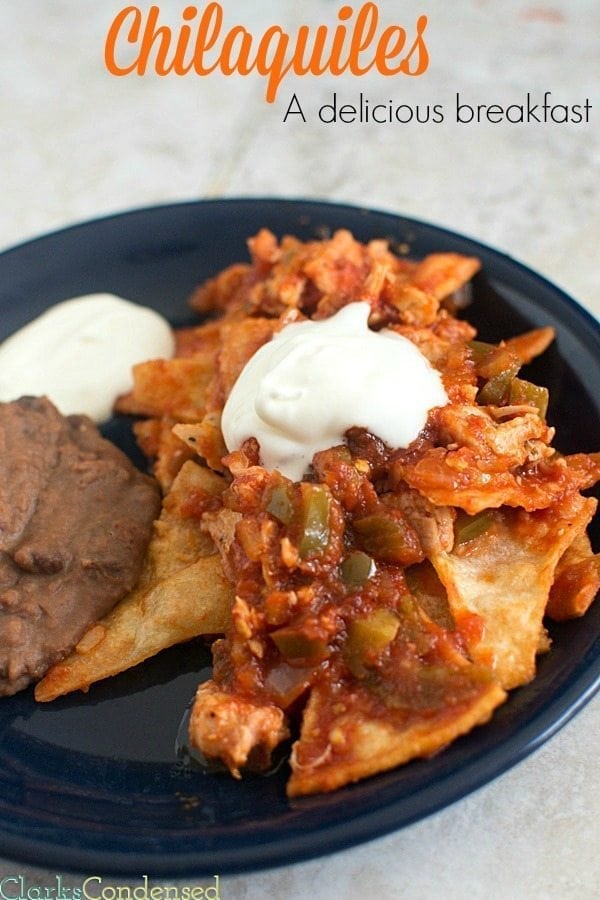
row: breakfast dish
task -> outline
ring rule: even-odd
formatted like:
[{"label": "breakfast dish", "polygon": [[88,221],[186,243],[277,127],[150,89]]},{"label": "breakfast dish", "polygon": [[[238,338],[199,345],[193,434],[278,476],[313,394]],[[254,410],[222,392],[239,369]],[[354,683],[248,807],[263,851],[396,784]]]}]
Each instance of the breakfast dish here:
[{"label": "breakfast dish", "polygon": [[[293,269],[317,234],[314,207],[265,203],[256,214],[277,233],[304,233],[286,243],[258,231],[249,268],[238,243],[199,272],[187,266],[187,285],[178,287],[171,258],[165,275],[182,304],[194,283],[235,262],[194,297],[196,308],[213,307],[210,323],[176,328],[179,349],[168,365],[142,364],[132,392],[118,402],[122,414],[137,415],[137,440],[154,467],[165,497],[140,582],[124,603],[92,626],[75,653],[38,685],[41,700],[92,684],[88,698],[78,693],[33,708],[25,695],[20,703],[45,743],[65,712],[78,717],[90,700],[100,721],[115,692],[123,698],[138,669],[97,681],[150,657],[147,672],[189,654],[168,646],[198,635],[226,634],[216,645],[212,681],[207,670],[191,715],[192,741],[208,758],[220,758],[241,781],[185,769],[186,784],[209,815],[187,816],[183,834],[161,778],[153,777],[164,806],[158,854],[143,831],[127,837],[127,847],[152,870],[207,870],[208,856],[197,853],[215,823],[228,835],[220,853],[220,871],[271,863],[298,841],[297,859],[321,851],[325,827],[329,849],[365,836],[365,821],[376,818],[371,835],[402,823],[453,798],[521,756],[533,733],[546,736],[590,695],[596,680],[589,650],[597,637],[595,609],[583,616],[597,589],[597,566],[585,533],[596,503],[587,493],[597,476],[595,417],[580,453],[562,393],[553,391],[553,381],[519,369],[553,355],[552,332],[574,333],[593,344],[593,328],[551,291],[538,310],[534,308],[535,278],[481,247],[426,226],[318,205],[319,224],[333,227],[320,249],[338,244],[342,256],[368,253],[388,272],[363,271],[358,291],[341,265],[344,290],[294,292],[289,283],[307,261]],[[443,391],[426,410],[427,423],[404,445],[379,440],[367,423],[349,422],[341,439],[317,448],[303,473],[264,463],[255,435],[229,437],[218,427],[225,402],[248,360],[278,332],[344,318],[346,309],[357,317],[350,330],[365,326],[387,343],[386,330],[412,342],[442,379]],[[236,738],[208,735],[206,720],[228,708],[263,717],[265,703],[274,716],[241,756]],[[90,659],[113,638],[134,632],[141,637],[132,655],[127,640],[112,645],[110,671],[89,670],[78,683],[64,683],[72,658]],[[114,826],[107,824],[103,837],[88,828],[77,866],[114,850]],[[477,336],[464,319],[480,319],[487,275],[504,294]],[[270,751],[294,729],[306,710],[289,771],[271,758]],[[290,797],[335,789],[330,802],[295,809],[280,801],[285,781]],[[250,833],[235,824],[236,793],[254,797]],[[428,756],[472,728],[488,722],[422,765],[376,775],[413,757]],[[519,588],[511,619],[497,613],[517,569]],[[393,232],[399,246],[411,241],[409,260],[373,237]],[[480,257],[484,272],[474,280],[472,306],[457,315]],[[524,744],[507,725],[515,716],[530,723]],[[570,665],[565,666],[562,620],[580,616],[568,629]],[[358,801],[349,827],[341,837],[340,810]],[[270,773],[260,788],[246,763],[265,765]],[[217,586],[194,621],[194,597],[206,595],[206,583]],[[170,211],[184,235],[192,208]],[[314,841],[299,841],[297,817],[314,832]],[[459,459],[461,478],[449,479],[444,466]],[[121,443],[118,418],[103,429]],[[177,326],[186,317],[181,305],[167,316]],[[134,864],[121,851],[115,864],[121,872]],[[202,643],[187,645],[204,667]],[[481,588],[492,567],[496,576],[492,591]],[[181,716],[192,692],[188,686],[178,702]],[[240,287],[243,277],[253,279],[254,293]],[[356,791],[340,786],[367,777]],[[499,310],[512,316],[508,323],[493,319]],[[395,308],[381,284],[394,287]],[[65,840],[70,827],[68,814],[61,825]],[[255,310],[235,306],[259,299]],[[138,298],[153,303],[147,286]],[[537,667],[537,689],[527,692]],[[510,755],[498,756],[498,738]],[[588,387],[594,377],[593,364],[586,373]]]},{"label": "breakfast dish", "polygon": [[552,328],[534,329],[495,344],[483,342],[457,309],[468,305],[471,279],[481,265],[475,257],[437,251],[418,261],[397,256],[381,238],[362,243],[342,228],[326,239],[303,242],[262,229],[248,241],[251,260],[228,267],[194,291],[190,305],[211,321],[178,332],[176,356],[134,365],[134,388],[116,402],[117,411],[146,417],[133,427],[164,488],[164,502],[141,582],[117,610],[90,626],[71,655],[55,665],[36,688],[36,700],[47,701],[139,663],[159,650],[195,636],[225,633],[213,646],[213,677],[199,687],[190,718],[189,743],[209,761],[221,761],[238,780],[244,768],[269,769],[273,751],[299,729],[290,752],[289,796],[332,790],[418,757],[431,756],[474,727],[487,722],[508,693],[534,679],[537,656],[551,649],[544,616],[566,619],[583,615],[600,587],[600,564],[585,533],[598,503],[582,494],[600,479],[600,454],[559,454],[553,445],[555,430],[547,421],[548,390],[525,379],[520,371],[553,342]]}]

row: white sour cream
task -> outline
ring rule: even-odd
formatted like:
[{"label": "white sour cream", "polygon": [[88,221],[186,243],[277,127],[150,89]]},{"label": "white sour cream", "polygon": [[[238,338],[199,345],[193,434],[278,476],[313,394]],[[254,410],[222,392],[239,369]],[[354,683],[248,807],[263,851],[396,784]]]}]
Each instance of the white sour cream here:
[{"label": "white sour cream", "polygon": [[246,438],[254,437],[260,445],[261,463],[270,470],[277,470],[294,481],[300,480],[305,473],[315,452],[340,444],[346,431],[353,426],[365,428],[393,448],[407,447],[424,428],[429,410],[449,402],[440,375],[411,341],[391,331],[373,332],[368,326],[370,307],[367,302],[355,302],[344,307],[327,320],[293,323],[285,327],[253,355],[236,381],[223,411],[222,430],[228,451],[238,449]]},{"label": "white sour cream", "polygon": [[60,302],[12,335],[0,345],[0,401],[10,401],[24,395],[47,395],[63,414],[84,413],[100,423],[110,417],[114,400],[132,387],[131,367],[136,363],[153,358],[170,358],[174,351],[174,337],[168,322],[155,311],[110,294],[94,294]]}]

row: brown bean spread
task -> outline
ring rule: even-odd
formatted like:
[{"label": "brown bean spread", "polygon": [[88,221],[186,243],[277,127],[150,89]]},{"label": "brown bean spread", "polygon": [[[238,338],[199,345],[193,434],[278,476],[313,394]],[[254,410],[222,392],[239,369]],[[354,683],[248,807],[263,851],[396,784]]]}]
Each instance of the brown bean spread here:
[{"label": "brown bean spread", "polygon": [[159,490],[152,479],[138,471],[121,451],[102,437],[93,422],[85,416],[62,416],[46,398],[25,397],[13,402],[0,404],[0,695],[11,695],[41,677],[50,666],[71,650],[89,625],[106,613],[135,585],[160,505]]}]

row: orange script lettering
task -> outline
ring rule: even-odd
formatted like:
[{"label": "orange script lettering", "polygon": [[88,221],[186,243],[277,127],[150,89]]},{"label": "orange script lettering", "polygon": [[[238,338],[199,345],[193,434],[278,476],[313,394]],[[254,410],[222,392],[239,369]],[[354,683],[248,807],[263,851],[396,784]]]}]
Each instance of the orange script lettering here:
[{"label": "orange script lettering", "polygon": [[337,11],[337,25],[300,25],[292,35],[275,23],[257,37],[241,23],[225,30],[223,5],[211,1],[201,9],[195,6],[186,6],[181,13],[181,20],[176,29],[161,23],[160,7],[153,5],[145,12],[133,5],[123,8],[110,25],[105,44],[105,63],[109,72],[119,77],[134,73],[142,76],[151,69],[160,76],[172,74],[182,76],[191,72],[203,77],[219,70],[223,75],[257,73],[267,79],[266,100],[270,103],[275,101],[279,87],[287,74],[318,76],[327,73],[337,76],[348,73],[358,77],[374,69],[385,77],[400,74],[415,76],[423,74],[429,66],[429,56],[424,36],[428,21],[426,14],[417,18],[413,34],[409,37],[406,28],[396,24],[380,28],[378,5],[367,1],[356,11],[347,4]]}]

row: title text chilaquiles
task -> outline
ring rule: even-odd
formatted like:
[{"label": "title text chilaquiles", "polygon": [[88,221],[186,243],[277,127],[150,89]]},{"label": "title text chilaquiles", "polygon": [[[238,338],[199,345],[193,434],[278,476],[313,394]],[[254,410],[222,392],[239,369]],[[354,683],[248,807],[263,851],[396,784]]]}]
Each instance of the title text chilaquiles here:
[{"label": "title text chilaquiles", "polygon": [[105,40],[105,65],[114,76],[143,75],[151,71],[160,76],[193,74],[206,77],[217,71],[227,76],[235,74],[243,76],[255,73],[266,78],[265,100],[272,104],[284,79],[290,72],[298,76],[345,75],[361,76],[373,70],[384,76],[420,76],[428,69],[429,57],[425,36],[428,20],[426,15],[419,15],[412,26],[382,23],[377,3],[365,2],[358,8],[343,4],[338,10],[335,23],[314,25],[301,24],[292,32],[277,24],[270,25],[258,36],[242,23],[227,24],[223,3],[211,2],[201,7],[185,5],[177,24],[164,22],[160,7],[154,4],[146,9],[131,5],[120,10],[111,23]]}]

